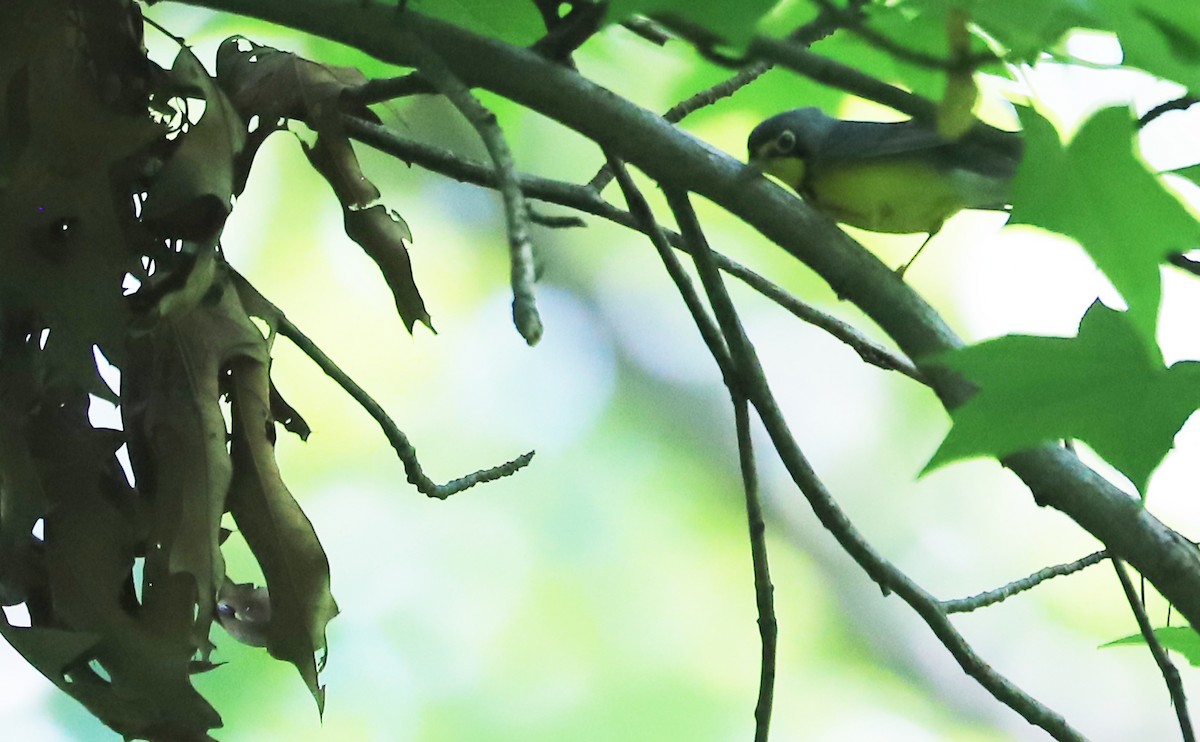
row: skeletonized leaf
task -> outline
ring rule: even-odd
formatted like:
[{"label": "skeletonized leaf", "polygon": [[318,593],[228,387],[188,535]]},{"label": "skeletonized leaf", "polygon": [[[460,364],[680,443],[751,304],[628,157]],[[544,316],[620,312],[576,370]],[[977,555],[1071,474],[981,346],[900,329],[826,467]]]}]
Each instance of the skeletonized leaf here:
[{"label": "skeletonized leaf", "polygon": [[209,243],[217,236],[231,208],[230,200],[234,189],[234,163],[245,142],[245,126],[234,107],[189,48],[181,47],[170,73],[171,85],[180,95],[203,100],[204,110],[197,123],[181,125],[178,135],[179,143],[151,183],[142,219],[154,223],[163,223],[170,236]]}]

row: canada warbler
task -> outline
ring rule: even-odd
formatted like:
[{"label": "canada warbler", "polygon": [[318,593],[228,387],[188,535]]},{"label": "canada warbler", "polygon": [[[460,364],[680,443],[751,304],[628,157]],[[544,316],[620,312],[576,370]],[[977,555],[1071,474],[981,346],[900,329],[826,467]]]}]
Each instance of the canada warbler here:
[{"label": "canada warbler", "polygon": [[748,141],[750,162],[794,188],[806,201],[835,220],[870,231],[902,234],[927,232],[925,243],[899,271],[902,275],[950,216],[963,209],[1005,210],[1009,187],[1020,158],[1021,140],[1016,133],[977,129],[956,140],[945,139],[931,125],[915,120],[893,123],[842,120],[830,117],[817,108],[809,107],[783,112],[764,121],[751,132]]}]

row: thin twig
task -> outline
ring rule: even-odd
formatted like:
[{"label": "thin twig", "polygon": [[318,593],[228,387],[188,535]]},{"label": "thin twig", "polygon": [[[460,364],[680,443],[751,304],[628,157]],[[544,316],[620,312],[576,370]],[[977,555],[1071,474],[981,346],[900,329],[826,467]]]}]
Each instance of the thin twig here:
[{"label": "thin twig", "polygon": [[[759,62],[745,68],[724,81],[693,95],[669,109],[662,116],[667,122],[677,123],[695,111],[730,96],[771,69],[772,64],[764,62]],[[586,186],[601,192],[612,180],[613,174],[607,163],[592,178]]]},{"label": "thin twig", "polygon": [[619,24],[633,34],[657,46],[663,46],[674,37],[666,28],[643,16],[635,16]]},{"label": "thin twig", "polygon": [[500,194],[504,203],[510,258],[513,298],[512,309],[514,324],[520,334],[531,347],[540,340],[544,329],[536,305],[534,290],[536,271],[530,234],[528,213],[509,147],[498,125],[495,115],[481,103],[433,50],[414,37],[415,53],[419,61],[418,69],[438,91],[450,101],[476,129],[494,164]]},{"label": "thin twig", "polygon": [[930,385],[929,380],[912,362],[874,341],[848,323],[799,300],[771,281],[714,252],[714,256],[721,270],[739,279],[801,320],[827,332],[855,351],[864,362],[882,369],[896,371],[926,386]]},{"label": "thin twig", "polygon": [[1200,102],[1200,96],[1190,95],[1186,95],[1167,101],[1152,108],[1138,120],[1137,125],[1139,129],[1143,128],[1156,119],[1168,112],[1179,110],[1185,110]]},{"label": "thin twig", "polygon": [[1174,707],[1184,742],[1195,742],[1195,734],[1190,720],[1186,697],[1179,673],[1155,634],[1145,610],[1143,602],[1139,599],[1122,560],[1114,557],[1112,561],[1126,598],[1134,615],[1141,633],[1162,675]]},{"label": "thin twig", "polygon": [[572,53],[598,32],[602,27],[605,10],[603,5],[589,2],[573,4],[569,12],[561,18],[555,14],[560,3],[551,1],[543,6],[539,4],[548,33],[532,45],[530,49],[550,59],[561,62],[569,62]]},{"label": "thin twig", "polygon": [[771,581],[765,535],[765,524],[759,492],[749,421],[749,402],[741,389],[739,379],[739,388],[730,390],[734,406],[740,465],[742,474],[752,559],[761,648],[759,692],[755,712],[755,742],[768,742],[774,696],[778,634],[778,625],[775,613],[773,597],[774,588]]},{"label": "thin twig", "polygon": [[870,76],[855,68],[815,53],[801,45],[782,40],[757,36],[750,42],[749,53],[754,57],[792,70],[815,81],[885,105],[919,119],[933,120],[937,105],[932,101]]},{"label": "thin twig", "polygon": [[[725,80],[690,96],[665,112],[662,118],[671,123],[678,123],[694,112],[729,97],[773,68],[773,63],[761,61],[746,66]],[[796,44],[808,45],[829,35],[839,27],[839,18],[823,10],[817,18],[799,27],[789,34],[788,39]],[[606,163],[586,185],[600,192],[611,182],[613,175]],[[855,2],[847,13],[858,10],[863,3]]]},{"label": "thin twig", "polygon": [[613,171],[630,211],[651,241],[683,300],[705,343],[718,366],[727,385],[733,382],[735,373],[726,343],[716,323],[706,310],[688,275],[672,249],[664,230],[657,222],[649,205],[621,161],[610,155],[607,160]]},{"label": "thin twig", "polygon": [[1050,566],[1024,578],[1014,581],[995,589],[965,598],[940,601],[940,608],[948,614],[969,612],[998,603],[1056,577],[1069,575],[1098,563],[1108,557],[1108,550],[1101,550],[1073,562]]},{"label": "thin twig", "polygon": [[894,58],[923,68],[953,72],[965,69],[974,69],[983,64],[998,61],[994,54],[986,52],[961,59],[946,59],[910,48],[864,24],[865,16],[860,9],[852,10],[842,10],[829,0],[812,0],[825,13],[838,20],[840,27],[860,37],[867,43]]},{"label": "thin twig", "polygon": [[705,309],[700,298],[657,222],[649,205],[620,160],[608,154],[607,163],[618,182],[630,211],[644,226],[721,372],[734,406],[739,453],[739,461],[747,512],[761,649],[759,693],[755,713],[755,742],[767,742],[773,704],[776,667],[778,626],[775,614],[762,508],[758,492],[758,481],[750,433],[748,405],[737,370],[731,360],[727,343],[713,319]]},{"label": "thin twig", "polygon": [[1188,257],[1179,253],[1168,256],[1168,262],[1182,269],[1187,272],[1200,276],[1200,261]]},{"label": "thin twig", "polygon": [[663,115],[664,119],[672,123],[677,123],[692,113],[717,102],[732,95],[770,70],[772,66],[768,63],[759,62],[744,68],[734,75],[720,83],[694,94],[686,99],[668,109]]},{"label": "thin twig", "polygon": [[[801,301],[770,280],[718,252],[715,257],[721,270],[737,278],[802,320],[825,331],[850,347],[866,362],[886,370],[895,370],[927,386],[928,381],[910,361],[872,340],[849,324]],[[397,158],[457,180],[488,188],[497,188],[496,170],[443,149],[408,139],[385,127],[345,114],[341,119],[342,126],[352,138]],[[633,215],[610,204],[589,187],[518,173],[520,188],[530,198],[571,208],[603,218],[619,225],[649,234]],[[672,246],[687,252],[687,246],[677,233],[664,229],[663,233]]]},{"label": "thin twig", "polygon": [[583,218],[576,215],[563,215],[545,214],[528,205],[528,213],[530,222],[549,229],[566,229],[583,228],[587,226],[586,222]]},{"label": "thin twig", "polygon": [[1011,708],[1028,721],[1060,740],[1084,740],[1083,736],[1069,725],[1061,716],[1022,691],[979,657],[953,626],[936,599],[878,553],[857,530],[818,477],[796,442],[775,400],[752,344],[742,330],[733,304],[726,290],[686,192],[665,188],[667,200],[685,237],[692,242],[700,276],[746,386],[746,391],[784,464],[821,522],[843,548],[886,593],[895,592],[922,618],[963,669],[998,700]]},{"label": "thin twig", "polygon": [[346,89],[341,96],[342,101],[349,105],[369,105],[418,94],[433,94],[438,92],[420,72],[412,72],[404,75],[388,78],[372,79],[353,88]]},{"label": "thin twig", "polygon": [[[815,81],[882,104],[922,121],[934,121],[936,117],[937,103],[872,77],[855,68],[814,53],[802,45],[756,35],[749,47],[749,55],[790,69]],[[979,122],[970,132],[971,137],[1019,157],[1022,140],[1013,134]]]},{"label": "thin twig", "polygon": [[270,318],[275,330],[294,344],[358,403],[377,423],[402,462],[408,481],[420,492],[430,497],[443,500],[473,486],[511,475],[530,463],[535,452],[531,451],[502,465],[488,469],[480,470],[440,485],[431,480],[423,471],[418,460],[416,451],[408,439],[377,402],[350,377],[274,305],[259,295],[265,305],[273,310],[274,316]]}]

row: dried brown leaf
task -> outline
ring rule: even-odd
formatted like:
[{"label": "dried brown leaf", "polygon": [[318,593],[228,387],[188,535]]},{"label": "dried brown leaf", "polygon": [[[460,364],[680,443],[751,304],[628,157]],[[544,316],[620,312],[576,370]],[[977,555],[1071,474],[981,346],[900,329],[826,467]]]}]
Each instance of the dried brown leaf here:
[{"label": "dried brown leaf", "polygon": [[178,135],[178,144],[151,183],[142,218],[160,228],[172,237],[195,241],[210,245],[214,242],[230,210],[235,184],[235,162],[245,143],[246,127],[232,104],[189,48],[183,46],[178,53],[169,77],[170,87],[181,101],[185,96],[204,100],[204,110],[197,122],[181,128]]},{"label": "dried brown leaf", "polygon": [[303,119],[318,130],[338,112],[341,95],[348,89],[356,87],[367,80],[358,69],[325,65],[268,46],[258,45],[240,35],[224,40],[217,53],[217,77],[245,118],[255,115],[268,122],[283,118]]},{"label": "dried brown leaf", "polygon": [[319,683],[316,655],[326,650],[325,627],[338,611],[331,593],[328,561],[311,523],[283,483],[274,455],[274,422],[270,412],[270,386],[267,363],[246,358],[234,366],[231,386],[234,426],[232,448],[234,474],[229,497],[230,512],[260,566],[266,580],[271,614],[265,642],[271,655],[295,664],[322,712],[324,704],[324,688]]},{"label": "dried brown leaf", "polygon": [[349,140],[343,133],[327,131],[319,135],[315,146],[304,148],[311,164],[332,186],[342,205],[346,233],[376,262],[393,294],[398,313],[410,333],[417,321],[433,329],[430,317],[415,282],[406,242],[412,240],[411,232],[406,222],[396,213],[377,203],[379,192],[362,172]]},{"label": "dried brown leaf", "polygon": [[236,357],[267,358],[264,338],[245,315],[236,293],[220,273],[209,294],[210,300],[181,316],[171,316],[130,346],[133,363],[124,375],[123,408],[130,437],[130,455],[142,489],[152,498],[151,542],[162,546],[146,557],[144,598],[148,608],[154,603],[158,587],[168,575],[183,573],[195,579],[196,618],[192,633],[197,649],[205,650],[217,592],[224,579],[224,566],[219,547],[221,517],[224,512],[232,469],[226,445],[226,425],[219,403],[225,371]]}]

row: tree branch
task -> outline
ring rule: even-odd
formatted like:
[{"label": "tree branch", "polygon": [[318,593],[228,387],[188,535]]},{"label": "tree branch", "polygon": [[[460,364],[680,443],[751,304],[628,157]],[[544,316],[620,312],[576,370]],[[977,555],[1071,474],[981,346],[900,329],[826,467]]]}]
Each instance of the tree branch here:
[{"label": "tree branch", "polygon": [[1139,598],[1121,559],[1113,559],[1113,564],[1126,598],[1135,617],[1140,632],[1162,675],[1178,720],[1184,742],[1195,742],[1195,734],[1190,720],[1187,702],[1179,673],[1155,634],[1144,608],[1143,598]]},{"label": "tree branch", "polygon": [[[883,369],[897,371],[923,384],[929,383],[911,362],[874,341],[848,323],[803,302],[770,280],[719,253],[714,253],[721,270],[737,278],[800,319],[825,331],[850,347],[865,362]],[[490,188],[498,188],[495,170],[443,149],[406,138],[384,126],[344,114],[341,121],[345,131],[354,139],[397,158],[459,181]],[[518,173],[518,183],[527,197],[589,213],[625,227],[637,230],[649,236],[651,232],[633,215],[610,204],[589,187]],[[672,246],[686,252],[688,247],[677,233],[661,228],[662,233]]]},{"label": "tree branch", "polygon": [[614,157],[608,156],[608,163],[618,182],[631,213],[645,230],[684,302],[702,338],[721,372],[725,384],[730,387],[734,386],[735,372],[726,341],[716,323],[705,309],[686,272],[671,248],[664,230],[657,222],[649,205],[633,181],[623,163]]},{"label": "tree branch", "polygon": [[767,742],[768,738],[774,698],[778,633],[773,597],[774,586],[771,581],[765,535],[765,524],[758,486],[749,420],[749,399],[742,393],[740,379],[739,386],[730,390],[735,412],[735,420],[751,550],[761,648],[759,692],[755,711],[756,727],[755,742]]},{"label": "tree branch", "polygon": [[1184,95],[1160,104],[1152,108],[1139,118],[1137,125],[1139,129],[1143,128],[1166,113],[1179,110],[1185,110],[1195,105],[1200,102],[1200,96],[1190,95]]},{"label": "tree branch", "polygon": [[[469,86],[484,88],[548,117],[607,148],[666,187],[693,190],[738,217],[821,275],[838,295],[862,308],[910,358],[920,359],[961,346],[961,341],[939,316],[914,290],[825,216],[729,156],[677,131],[658,116],[535,54],[409,11],[397,16],[393,7],[373,3],[361,9],[340,6],[336,13],[322,0],[173,0],[187,4],[256,17],[347,44],[392,64],[416,66],[410,43],[414,32],[439,53],[453,72]],[[1118,489],[1059,446],[1045,444],[1005,458],[1003,462],[1027,484],[1037,502],[1062,511],[1146,577],[1193,625],[1200,625],[1200,554],[1195,547],[1144,509],[1141,502]],[[964,403],[973,392],[972,384],[946,369],[929,369],[927,378],[948,409]],[[785,437],[775,443],[790,452]]]},{"label": "tree branch", "polygon": [[730,355],[728,342],[708,313],[657,223],[651,209],[622,162],[609,156],[608,166],[618,182],[630,210],[647,229],[653,243],[721,372],[733,402],[750,542],[761,648],[759,692],[755,713],[755,742],[767,742],[774,698],[778,629],[774,606],[762,507],[758,492],[758,481],[749,426],[748,400],[742,391],[742,381]]},{"label": "tree branch", "polygon": [[1073,562],[1045,568],[1027,577],[1011,582],[996,589],[965,598],[940,601],[941,609],[948,614],[972,611],[998,603],[1027,590],[1055,577],[1070,575],[1102,561],[1109,556],[1106,550],[1101,550]]},{"label": "tree branch", "polygon": [[540,341],[544,329],[536,305],[533,287],[536,279],[532,244],[529,229],[529,215],[520,186],[517,181],[512,155],[494,114],[481,103],[445,63],[437,53],[424,44],[417,35],[408,39],[421,74],[462,113],[477,131],[494,164],[499,190],[504,202],[511,267],[511,280],[513,293],[512,312],[517,330],[530,346]]},{"label": "tree branch", "polygon": [[725,288],[686,192],[667,189],[667,200],[685,237],[692,243],[698,271],[727,342],[742,384],[741,390],[754,405],[785,467],[823,525],[846,551],[886,594],[895,592],[922,618],[967,674],[973,678],[998,700],[1011,708],[1032,724],[1039,726],[1057,740],[1081,740],[1085,739],[1059,715],[1019,689],[979,657],[952,625],[936,599],[876,551],[857,530],[818,477],[796,442],[775,400],[753,346],[743,330],[732,302]]},{"label": "tree branch", "polygon": [[272,329],[294,344],[358,403],[378,424],[403,465],[409,483],[426,496],[443,500],[475,485],[512,475],[529,463],[535,453],[531,451],[499,466],[475,472],[440,485],[431,480],[423,471],[414,448],[405,433],[394,423],[381,406],[295,325],[291,322],[283,312],[259,292],[240,274],[230,268],[230,273],[244,301],[251,296],[254,316],[267,315],[262,317]]}]

